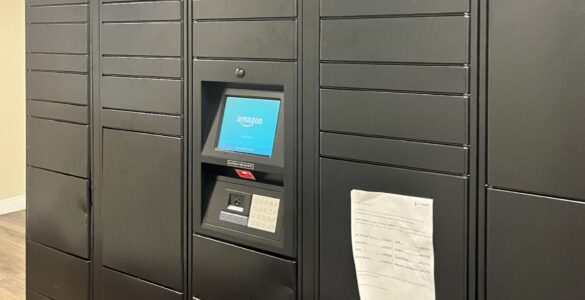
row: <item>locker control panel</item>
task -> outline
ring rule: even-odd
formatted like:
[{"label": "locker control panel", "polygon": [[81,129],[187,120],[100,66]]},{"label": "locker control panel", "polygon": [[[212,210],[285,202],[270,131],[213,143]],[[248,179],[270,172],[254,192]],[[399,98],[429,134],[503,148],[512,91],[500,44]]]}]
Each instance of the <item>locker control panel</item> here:
[{"label": "locker control panel", "polygon": [[228,194],[228,199],[226,208],[220,211],[219,216],[219,221],[227,222],[266,232],[275,233],[277,228],[280,199],[263,195],[227,190]]},{"label": "locker control panel", "polygon": [[243,226],[247,226],[249,218],[249,212],[251,200],[252,195],[247,193],[231,191],[228,190],[228,198],[227,205],[225,209],[220,211],[219,219],[222,221],[231,223]]}]

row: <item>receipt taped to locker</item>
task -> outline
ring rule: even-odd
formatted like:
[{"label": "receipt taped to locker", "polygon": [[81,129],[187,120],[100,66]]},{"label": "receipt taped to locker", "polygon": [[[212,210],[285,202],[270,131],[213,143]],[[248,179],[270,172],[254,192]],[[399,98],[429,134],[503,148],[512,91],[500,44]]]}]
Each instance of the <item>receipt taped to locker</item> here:
[{"label": "receipt taped to locker", "polygon": [[435,300],[435,294],[433,232],[433,200],[431,199],[394,194],[353,190],[351,194],[351,230],[353,255],[359,290],[361,300],[381,300],[385,299],[408,300]]}]

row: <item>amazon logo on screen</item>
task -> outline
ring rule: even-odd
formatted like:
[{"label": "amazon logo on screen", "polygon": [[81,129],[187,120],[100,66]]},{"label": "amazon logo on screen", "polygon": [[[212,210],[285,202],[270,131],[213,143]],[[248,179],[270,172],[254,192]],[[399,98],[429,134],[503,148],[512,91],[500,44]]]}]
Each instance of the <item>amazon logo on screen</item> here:
[{"label": "amazon logo on screen", "polygon": [[263,118],[254,117],[246,116],[238,116],[237,119],[237,123],[246,128],[250,128],[257,125],[262,125],[263,123]]}]

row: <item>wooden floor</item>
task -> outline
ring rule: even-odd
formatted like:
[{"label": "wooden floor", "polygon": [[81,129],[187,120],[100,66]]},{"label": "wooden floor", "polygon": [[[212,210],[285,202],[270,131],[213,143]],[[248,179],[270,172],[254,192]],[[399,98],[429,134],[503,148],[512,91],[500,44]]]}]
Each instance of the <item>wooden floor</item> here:
[{"label": "wooden floor", "polygon": [[13,213],[0,216],[0,300],[21,300],[25,299],[25,211]]}]

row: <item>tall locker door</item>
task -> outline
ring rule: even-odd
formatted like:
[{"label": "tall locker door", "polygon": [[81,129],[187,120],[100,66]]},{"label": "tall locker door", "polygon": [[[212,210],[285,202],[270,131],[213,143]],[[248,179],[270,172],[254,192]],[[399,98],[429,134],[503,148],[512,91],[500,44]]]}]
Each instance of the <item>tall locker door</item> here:
[{"label": "tall locker door", "polygon": [[535,193],[585,200],[585,186],[582,181],[585,170],[585,140],[583,136],[585,102],[583,98],[585,91],[583,80],[585,73],[585,34],[584,3],[580,1],[566,1],[562,3],[544,0],[526,2],[519,0],[490,0],[489,69],[489,126],[488,130],[489,164],[489,183],[494,186]]},{"label": "tall locker door", "polygon": [[489,189],[487,195],[487,299],[581,299],[584,293],[582,279],[585,275],[585,245],[580,241],[585,232],[583,202],[585,198],[585,141],[584,137],[585,119],[583,115],[585,108],[583,79],[585,75],[585,1],[516,0],[489,0],[488,99],[488,179]]},{"label": "tall locker door", "polygon": [[101,280],[95,287],[103,300],[118,299],[150,299],[171,300],[182,299],[185,287],[184,266],[186,241],[184,237],[184,165],[183,146],[184,86],[183,79],[184,1],[134,1],[102,0],[101,4],[100,29],[101,45],[100,103],[99,107],[101,143],[99,148],[101,175],[100,198],[96,206],[99,210],[100,221],[98,226],[100,262],[99,269]]},{"label": "tall locker door", "polygon": [[89,112],[92,102],[90,96],[89,4],[87,0],[26,0],[27,110],[27,281],[28,297],[34,299],[77,300],[89,299],[89,287],[91,204],[90,189],[91,179],[90,156],[90,131],[91,121]]}]

